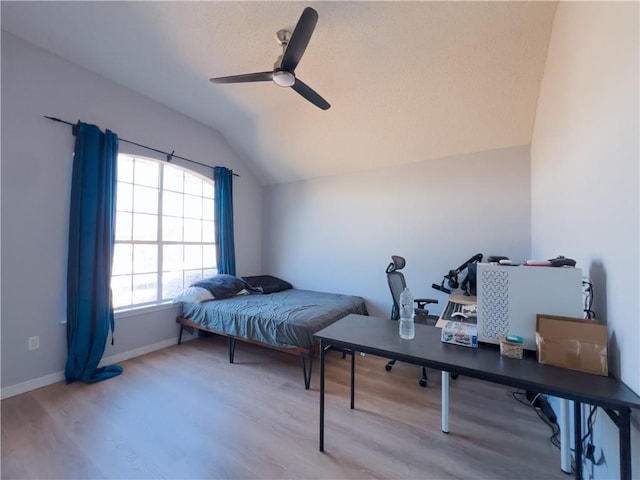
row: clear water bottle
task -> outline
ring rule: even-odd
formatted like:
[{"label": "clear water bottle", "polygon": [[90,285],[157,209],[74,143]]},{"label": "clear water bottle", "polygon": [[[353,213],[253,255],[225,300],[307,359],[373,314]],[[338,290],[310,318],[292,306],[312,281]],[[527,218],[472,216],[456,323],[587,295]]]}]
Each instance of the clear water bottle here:
[{"label": "clear water bottle", "polygon": [[402,339],[413,339],[415,336],[414,313],[413,304],[413,297],[408,287],[405,287],[400,296],[400,309],[399,330],[399,334]]}]

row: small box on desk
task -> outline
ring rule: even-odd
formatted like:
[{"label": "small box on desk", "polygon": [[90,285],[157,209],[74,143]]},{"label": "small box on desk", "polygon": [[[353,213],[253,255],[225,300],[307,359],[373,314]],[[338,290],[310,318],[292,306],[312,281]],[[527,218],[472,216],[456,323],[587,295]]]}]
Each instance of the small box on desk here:
[{"label": "small box on desk", "polygon": [[509,335],[503,336],[500,337],[500,354],[503,356],[520,359],[522,359],[523,355],[523,339],[521,336]]},{"label": "small box on desk", "polygon": [[538,363],[545,364],[606,376],[608,375],[607,345],[608,341],[607,327],[597,324],[594,320],[538,314],[536,318],[536,342]]},{"label": "small box on desk", "polygon": [[477,327],[476,325],[459,321],[448,321],[442,326],[441,337],[441,342],[475,348],[478,348],[478,338]]}]

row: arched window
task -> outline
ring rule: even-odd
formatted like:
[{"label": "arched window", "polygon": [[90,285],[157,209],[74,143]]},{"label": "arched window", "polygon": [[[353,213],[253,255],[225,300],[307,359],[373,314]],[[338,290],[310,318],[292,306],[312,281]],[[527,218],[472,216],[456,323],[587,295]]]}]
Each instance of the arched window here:
[{"label": "arched window", "polygon": [[213,180],[176,165],[148,158],[120,154],[118,158],[118,170],[115,244],[111,285],[113,294],[113,307],[117,311],[167,302],[192,283],[217,273],[214,237],[214,193]]}]

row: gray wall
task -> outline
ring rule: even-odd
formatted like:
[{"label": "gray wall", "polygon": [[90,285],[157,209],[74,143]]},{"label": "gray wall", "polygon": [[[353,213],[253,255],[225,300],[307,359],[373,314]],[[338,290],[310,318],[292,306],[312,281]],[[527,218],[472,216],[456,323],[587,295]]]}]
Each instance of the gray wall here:
[{"label": "gray wall", "polygon": [[[575,258],[593,283],[595,291],[594,309],[600,321],[607,324],[610,336],[609,347],[610,371],[636,392],[640,394],[640,305],[639,252],[640,239],[639,130],[639,4],[635,2],[561,2],[557,10],[539,100],[532,144],[532,244],[534,256],[544,258],[562,253]],[[596,468],[587,462],[585,473],[586,478],[619,478],[617,429],[604,412],[598,411],[595,433],[596,458],[600,458],[601,448],[606,462]],[[640,475],[640,412],[633,411],[632,452],[634,479]]]},{"label": "gray wall", "polygon": [[[2,232],[1,241],[2,395],[13,394],[61,379],[66,355],[66,327],[60,323],[65,319],[67,239],[71,170],[74,139],[69,126],[54,123],[41,116],[48,115],[74,122],[79,119],[110,129],[125,138],[207,164],[227,166],[240,175],[234,185],[236,249],[238,274],[253,274],[261,268],[261,208],[262,188],[233,152],[218,132],[90,72],[2,32],[2,145],[1,198]],[[175,320],[178,310],[173,307],[118,318],[116,322],[116,345],[107,347],[105,357],[123,358],[173,343],[177,335]],[[40,349],[27,351],[27,337],[40,336]],[[154,156],[147,151],[133,151],[129,145],[121,141],[119,151]],[[200,173],[211,176],[211,169],[199,168]]]},{"label": "gray wall", "polygon": [[439,313],[447,296],[431,288],[432,282],[440,283],[444,274],[457,267],[475,253],[507,255],[516,261],[522,261],[530,256],[530,163],[528,145],[427,161],[355,174],[265,187],[263,217],[263,272],[280,276],[301,288],[360,295],[365,298],[371,315],[389,316],[391,299],[386,282],[385,270],[392,254],[404,256],[408,262],[404,272],[414,296],[425,296],[440,299],[440,305],[430,309]]}]

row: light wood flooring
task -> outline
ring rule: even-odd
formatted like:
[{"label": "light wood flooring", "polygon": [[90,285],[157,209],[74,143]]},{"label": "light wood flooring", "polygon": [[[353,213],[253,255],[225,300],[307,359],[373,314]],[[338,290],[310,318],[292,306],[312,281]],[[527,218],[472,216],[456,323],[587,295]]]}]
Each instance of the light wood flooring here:
[{"label": "light wood flooring", "polygon": [[303,479],[500,479],[569,479],[559,468],[559,450],[549,442],[551,431],[531,409],[516,402],[506,388],[463,377],[451,382],[450,435],[440,431],[440,372],[429,370],[429,386],[425,389],[418,386],[419,368],[399,362],[390,373],[385,371],[386,360],[369,355],[356,357],[356,410],[349,409],[349,359],[334,351],[327,354],[325,453],[318,452],[319,366],[316,357],[310,391],[304,390],[300,358],[239,342],[233,364],[229,364],[226,341],[218,337],[198,339],[124,362],[124,374],[94,385],[59,383],[2,401],[1,472],[2,479],[211,479],[280,478]]}]

